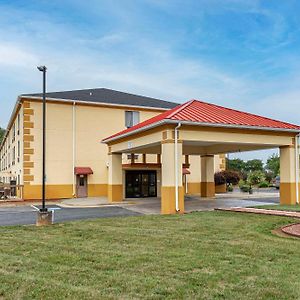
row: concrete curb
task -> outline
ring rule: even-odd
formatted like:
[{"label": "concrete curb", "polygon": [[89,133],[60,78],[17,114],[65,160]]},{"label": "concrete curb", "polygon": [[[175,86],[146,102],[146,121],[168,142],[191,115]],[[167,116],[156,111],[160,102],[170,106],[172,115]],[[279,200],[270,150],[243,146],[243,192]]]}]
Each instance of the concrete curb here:
[{"label": "concrete curb", "polygon": [[300,218],[300,212],[287,211],[277,210],[264,209],[254,208],[247,208],[237,207],[234,207],[230,208],[215,208],[216,211],[224,211],[235,212],[250,213],[259,214],[276,216],[280,216],[296,218]]}]

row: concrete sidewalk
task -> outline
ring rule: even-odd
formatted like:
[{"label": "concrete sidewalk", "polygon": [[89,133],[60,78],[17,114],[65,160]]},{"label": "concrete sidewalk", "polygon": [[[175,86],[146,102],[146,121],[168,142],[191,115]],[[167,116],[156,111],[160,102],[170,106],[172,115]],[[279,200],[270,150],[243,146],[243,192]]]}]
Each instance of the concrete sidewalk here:
[{"label": "concrete sidewalk", "polygon": [[106,197],[88,197],[86,198],[75,198],[62,200],[58,205],[62,207],[86,207],[97,207],[102,206],[115,205],[115,203],[113,204],[109,203]]}]

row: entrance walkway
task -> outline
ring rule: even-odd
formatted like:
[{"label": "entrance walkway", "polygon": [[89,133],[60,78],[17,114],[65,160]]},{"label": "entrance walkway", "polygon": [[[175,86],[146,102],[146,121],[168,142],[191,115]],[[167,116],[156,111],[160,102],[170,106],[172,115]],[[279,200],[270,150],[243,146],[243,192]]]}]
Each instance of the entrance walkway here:
[{"label": "entrance walkway", "polygon": [[[247,200],[235,198],[231,199],[227,198],[203,198],[195,196],[185,196],[185,213],[189,213],[195,211],[206,211],[213,210],[216,208],[221,208],[244,207],[265,205],[274,205],[274,201],[267,199],[249,199]],[[145,214],[160,214],[161,210],[161,204],[159,198],[142,198],[137,199],[130,199],[117,205],[133,211]]]},{"label": "entrance walkway", "polygon": [[[202,211],[213,210],[217,208],[245,207],[263,205],[273,205],[279,202],[278,194],[270,195],[268,197],[259,195],[248,195],[243,193],[219,194],[214,198],[202,198],[199,196],[185,196],[185,212],[187,213],[195,211]],[[119,202],[109,203],[106,197],[92,197],[90,198],[83,198],[67,199],[58,204],[59,206],[66,207],[85,207],[116,206],[128,209],[132,211],[144,214],[161,214],[161,202],[160,198],[152,197],[154,198],[132,198]]]}]

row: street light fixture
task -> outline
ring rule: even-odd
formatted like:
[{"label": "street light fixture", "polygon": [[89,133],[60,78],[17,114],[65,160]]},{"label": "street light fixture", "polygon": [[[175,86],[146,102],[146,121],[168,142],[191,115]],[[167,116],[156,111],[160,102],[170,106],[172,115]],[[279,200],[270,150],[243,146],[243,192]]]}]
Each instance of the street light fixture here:
[{"label": "street light fixture", "polygon": [[46,73],[47,69],[46,66],[38,66],[37,69],[43,73],[43,113],[42,118],[43,118],[42,122],[43,126],[42,131],[42,208],[39,210],[42,212],[47,212],[47,209],[45,205],[45,184],[46,176],[45,172],[46,170],[45,166],[46,152]]}]

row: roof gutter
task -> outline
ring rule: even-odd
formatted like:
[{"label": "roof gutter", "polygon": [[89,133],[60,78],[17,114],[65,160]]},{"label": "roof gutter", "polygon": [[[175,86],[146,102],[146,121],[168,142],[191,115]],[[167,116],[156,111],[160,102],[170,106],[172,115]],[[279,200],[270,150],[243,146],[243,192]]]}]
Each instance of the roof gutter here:
[{"label": "roof gutter", "polygon": [[300,134],[297,134],[295,138],[295,172],[296,190],[296,203],[299,204],[299,140]]},{"label": "roof gutter", "polygon": [[[142,106],[126,104],[117,104],[101,102],[86,101],[71,99],[56,98],[46,97],[47,101],[53,101],[71,104],[74,102],[82,104],[97,105],[101,106],[118,107],[128,107],[140,109],[142,108],[151,110],[166,111],[170,109],[171,108],[165,108],[146,106]],[[24,95],[19,97],[29,99],[36,100],[42,100],[42,97],[32,96],[26,96]]]},{"label": "roof gutter", "polygon": [[[269,131],[276,132],[276,131],[283,132],[300,133],[300,129],[292,129],[276,128],[266,127],[252,126],[238,125],[230,124],[208,123],[204,123],[188,121],[180,121],[181,125],[188,125],[205,127],[222,128],[244,129],[255,130]],[[175,120],[165,119],[163,120],[149,125],[130,132],[119,135],[115,137],[104,139],[103,138],[102,143],[107,143],[113,141],[144,131],[151,129],[164,124],[178,124],[179,120]]]},{"label": "roof gutter", "polygon": [[[175,128],[175,142],[174,146],[175,146],[174,152],[175,160],[175,206],[176,212],[178,212],[180,211],[179,204],[179,191],[178,193],[179,185],[179,176],[178,172],[179,170],[178,166],[179,162],[178,155],[178,130],[181,126],[181,125],[180,121],[177,126]],[[181,165],[181,160],[180,163]],[[180,175],[181,176],[182,172]]]}]

